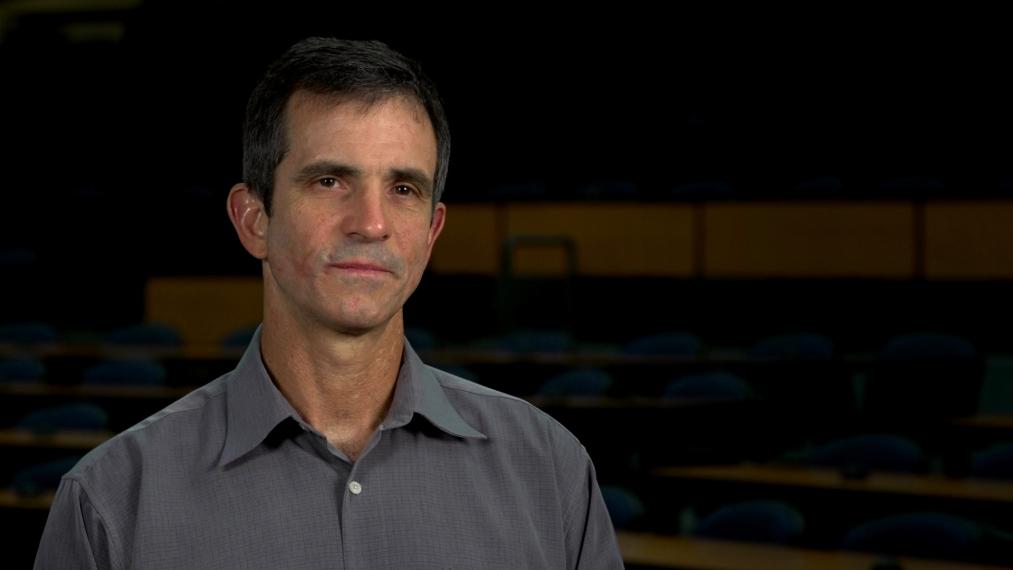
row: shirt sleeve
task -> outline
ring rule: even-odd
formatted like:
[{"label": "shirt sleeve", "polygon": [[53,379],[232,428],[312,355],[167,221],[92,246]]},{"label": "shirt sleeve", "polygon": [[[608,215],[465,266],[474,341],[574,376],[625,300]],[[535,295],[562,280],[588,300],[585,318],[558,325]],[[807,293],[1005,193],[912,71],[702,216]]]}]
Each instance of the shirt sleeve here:
[{"label": "shirt sleeve", "polygon": [[576,476],[572,482],[572,492],[569,513],[569,526],[567,533],[568,560],[573,562],[572,567],[582,570],[601,569],[620,569],[624,567],[615,532],[597,481],[594,467],[590,458],[581,445],[578,461],[573,470]]},{"label": "shirt sleeve", "polygon": [[34,566],[35,570],[105,570],[114,568],[110,555],[109,538],[106,526],[97,510],[88,498],[80,483],[73,479],[64,478],[61,482],[54,499],[40,543]]}]

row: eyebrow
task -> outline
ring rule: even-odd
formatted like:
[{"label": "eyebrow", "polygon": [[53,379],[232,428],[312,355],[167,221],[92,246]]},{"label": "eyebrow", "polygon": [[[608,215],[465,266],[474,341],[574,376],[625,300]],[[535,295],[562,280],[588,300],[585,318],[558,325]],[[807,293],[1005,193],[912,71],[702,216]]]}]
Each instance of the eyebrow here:
[{"label": "eyebrow", "polygon": [[[297,183],[304,184],[309,182],[316,178],[324,176],[355,178],[363,178],[363,170],[354,166],[332,161],[318,161],[306,165],[297,172],[294,178]],[[425,196],[431,196],[433,191],[433,180],[421,170],[410,167],[388,169],[385,179],[389,181],[401,181],[416,185]]]}]

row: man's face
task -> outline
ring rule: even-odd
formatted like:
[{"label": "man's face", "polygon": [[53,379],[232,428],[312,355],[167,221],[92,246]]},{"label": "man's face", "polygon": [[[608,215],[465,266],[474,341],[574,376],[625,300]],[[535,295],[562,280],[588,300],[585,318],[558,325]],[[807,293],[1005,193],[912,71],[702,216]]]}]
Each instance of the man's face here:
[{"label": "man's face", "polygon": [[443,224],[445,206],[441,203],[432,208],[437,149],[434,132],[424,108],[397,96],[367,107],[354,100],[337,102],[334,98],[298,91],[289,100],[286,113],[288,151],[276,170],[272,211],[267,228],[266,285],[270,310],[282,310],[300,320],[313,320],[335,330],[358,335],[382,326],[399,314],[404,303],[417,286]]}]

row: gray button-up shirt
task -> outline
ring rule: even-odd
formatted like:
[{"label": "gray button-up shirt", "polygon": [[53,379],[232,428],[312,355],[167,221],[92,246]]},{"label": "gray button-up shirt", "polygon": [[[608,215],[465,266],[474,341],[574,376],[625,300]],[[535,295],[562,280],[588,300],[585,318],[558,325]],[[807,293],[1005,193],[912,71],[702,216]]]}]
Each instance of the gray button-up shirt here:
[{"label": "gray button-up shirt", "polygon": [[300,417],[270,379],[260,355],[258,333],[235,370],[193,392],[89,453],[63,478],[48,519],[35,568],[179,569],[184,568],[302,569],[333,568],[622,568],[615,537],[586,451],[564,427],[528,403],[424,365],[407,342],[391,406],[380,429],[354,464]]}]

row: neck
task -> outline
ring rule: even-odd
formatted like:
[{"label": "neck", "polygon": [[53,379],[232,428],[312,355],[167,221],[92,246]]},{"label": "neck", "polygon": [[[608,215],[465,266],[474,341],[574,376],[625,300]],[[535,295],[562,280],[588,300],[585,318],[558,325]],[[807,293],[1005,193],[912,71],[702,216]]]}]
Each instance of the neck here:
[{"label": "neck", "polygon": [[281,310],[266,300],[261,339],[261,351],[265,365],[278,388],[304,420],[327,437],[328,441],[354,461],[380,425],[390,406],[403,352],[403,327],[401,311],[378,330],[356,335],[339,332],[320,323],[293,318],[291,311]]}]

